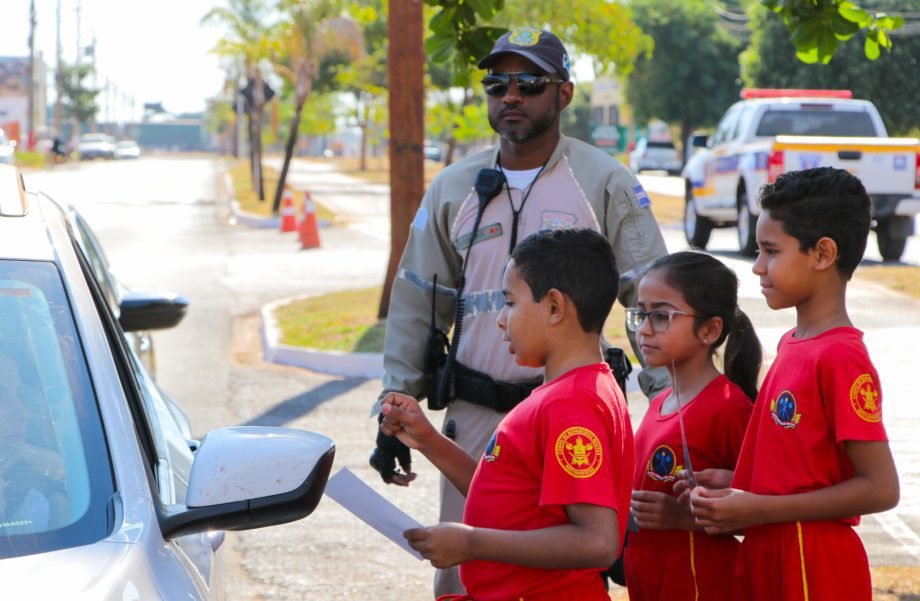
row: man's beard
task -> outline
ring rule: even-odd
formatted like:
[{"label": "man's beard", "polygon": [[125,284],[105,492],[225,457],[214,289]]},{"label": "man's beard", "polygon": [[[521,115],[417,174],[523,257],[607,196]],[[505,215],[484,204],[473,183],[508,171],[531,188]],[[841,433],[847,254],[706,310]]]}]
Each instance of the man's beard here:
[{"label": "man's beard", "polygon": [[[554,126],[559,110],[559,97],[557,92],[552,109],[546,112],[542,117],[535,119],[517,107],[503,107],[497,118],[489,117],[489,123],[493,130],[510,142],[518,144],[526,142],[538,137],[548,131]],[[510,109],[516,109],[530,119],[529,123],[525,122],[510,126],[500,126],[499,122],[504,111]]]}]

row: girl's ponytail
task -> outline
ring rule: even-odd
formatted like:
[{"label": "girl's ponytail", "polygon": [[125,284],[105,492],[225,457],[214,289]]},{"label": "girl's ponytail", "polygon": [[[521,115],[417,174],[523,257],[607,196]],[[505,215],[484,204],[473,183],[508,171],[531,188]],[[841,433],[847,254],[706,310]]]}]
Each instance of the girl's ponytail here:
[{"label": "girl's ponytail", "polygon": [[727,324],[729,332],[726,342],[723,361],[723,369],[726,376],[741,388],[752,401],[756,399],[758,391],[757,385],[763,357],[762,347],[749,318],[740,308],[736,307],[732,324]]}]

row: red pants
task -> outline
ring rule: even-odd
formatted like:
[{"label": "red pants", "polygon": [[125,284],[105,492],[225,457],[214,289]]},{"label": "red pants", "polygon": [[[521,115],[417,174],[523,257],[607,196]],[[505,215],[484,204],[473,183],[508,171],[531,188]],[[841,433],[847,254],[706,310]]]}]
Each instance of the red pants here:
[{"label": "red pants", "polygon": [[840,601],[871,601],[872,595],[868,559],[862,543],[852,527],[838,522],[798,522],[748,528],[739,554],[738,571],[752,601]]},{"label": "red pants", "polygon": [[[596,579],[568,587],[536,594],[516,594],[509,598],[501,598],[501,601],[609,601],[610,598],[599,572]],[[437,601],[480,601],[480,596],[475,597],[468,595],[444,595],[437,598]],[[498,600],[499,596],[483,595],[482,599]]]},{"label": "red pants", "polygon": [[743,600],[734,570],[739,544],[735,537],[714,537],[701,532],[647,530],[636,533],[631,533],[625,551],[624,565],[630,601],[730,601]]}]

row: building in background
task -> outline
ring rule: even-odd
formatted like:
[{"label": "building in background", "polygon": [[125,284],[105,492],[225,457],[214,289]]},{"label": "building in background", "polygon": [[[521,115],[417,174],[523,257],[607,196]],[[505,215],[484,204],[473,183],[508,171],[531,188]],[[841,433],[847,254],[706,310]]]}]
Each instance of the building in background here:
[{"label": "building in background", "polygon": [[[10,138],[20,144],[30,139],[29,122],[29,57],[0,57],[0,126]],[[46,77],[47,69],[40,53],[34,60],[34,71],[32,79],[34,91],[33,111],[35,135],[33,139],[40,139],[47,131],[47,94]]]},{"label": "building in background", "polygon": [[619,154],[627,149],[626,129],[622,124],[621,112],[622,98],[620,83],[612,78],[600,77],[594,80],[591,96],[591,142],[596,146],[612,155]]}]

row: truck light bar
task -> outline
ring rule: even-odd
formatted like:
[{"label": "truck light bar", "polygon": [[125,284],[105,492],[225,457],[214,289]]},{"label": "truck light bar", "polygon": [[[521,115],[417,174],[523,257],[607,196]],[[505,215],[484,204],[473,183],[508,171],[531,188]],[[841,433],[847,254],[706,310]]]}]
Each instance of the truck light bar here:
[{"label": "truck light bar", "polygon": [[792,97],[803,97],[836,98],[849,99],[853,97],[852,90],[810,89],[775,89],[753,88],[745,88],[741,90],[740,95],[742,99],[767,98]]}]

